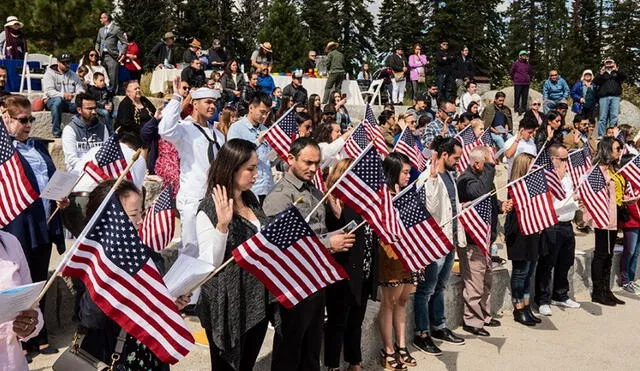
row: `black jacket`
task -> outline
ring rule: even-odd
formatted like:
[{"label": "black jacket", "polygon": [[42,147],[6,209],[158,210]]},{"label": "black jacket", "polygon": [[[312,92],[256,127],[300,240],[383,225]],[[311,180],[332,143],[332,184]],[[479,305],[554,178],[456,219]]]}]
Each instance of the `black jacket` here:
[{"label": "black jacket", "polygon": [[149,60],[151,61],[154,67],[160,64],[164,64],[165,59],[167,59],[169,65],[176,65],[175,48],[172,46],[168,46],[163,40],[154,46],[150,52]]},{"label": "black jacket", "polygon": [[446,50],[439,49],[435,54],[436,64],[436,74],[451,74],[453,65],[455,61],[455,57],[448,49]]},{"label": "black jacket", "polygon": [[403,68],[407,66],[406,60],[405,60],[404,56],[401,56],[395,53],[393,54],[387,58],[386,65],[391,68],[394,72],[402,72]]},{"label": "black jacket", "polygon": [[455,61],[454,66],[454,77],[457,79],[462,79],[466,78],[473,79],[475,70],[474,62],[470,55],[463,59],[462,55],[458,55]]},{"label": "black jacket", "polygon": [[611,71],[600,74],[595,77],[593,82],[597,87],[597,95],[599,98],[604,97],[615,96],[619,97],[622,93],[622,88],[621,83],[626,79],[626,75],[620,71]]},{"label": "black jacket", "polygon": [[181,75],[181,80],[188,82],[191,87],[198,88],[204,86],[206,78],[204,70],[200,69],[196,69],[190,66],[188,66],[182,70]]},{"label": "black jacket", "polygon": [[152,118],[156,110],[154,105],[150,100],[143,96],[140,101],[145,108],[136,113],[136,108],[134,102],[129,97],[125,97],[121,102],[118,108],[118,113],[114,125],[114,129],[121,128],[119,132],[127,132],[132,134],[139,138],[140,138],[140,130],[141,126]]},{"label": "black jacket", "polygon": [[242,91],[244,86],[246,82],[244,78],[244,74],[238,72],[236,76],[238,77],[237,84],[231,75],[227,73],[223,74],[221,78],[221,83],[225,96],[224,94],[225,101],[235,101],[237,100],[233,94],[233,90]]},{"label": "black jacket", "polygon": [[283,90],[283,96],[287,96],[291,97],[292,101],[302,107],[306,107],[308,100],[307,94],[307,90],[301,85],[296,88],[291,84],[288,84]]},{"label": "black jacket", "polygon": [[87,93],[91,94],[96,98],[96,102],[100,108],[104,108],[108,104],[112,104],[113,93],[105,87],[101,89],[91,85],[87,87]]},{"label": "black jacket", "polygon": [[[461,203],[472,201],[482,196],[491,192],[495,189],[494,181],[495,177],[495,164],[485,163],[485,167],[482,174],[475,173],[470,165],[458,178],[457,181],[458,196]],[[500,202],[495,195],[490,197],[492,201],[491,220],[491,242],[495,241],[497,234],[498,215],[500,211]],[[467,241],[474,241],[468,233],[467,233]]]},{"label": "black jacket", "polygon": [[[211,69],[217,71],[223,70],[228,60],[227,54],[225,52],[222,48],[216,49],[210,48],[208,52],[208,56],[209,64]],[[219,65],[213,65],[213,62],[220,62],[225,64],[221,66]]]},{"label": "black jacket", "polygon": [[505,229],[505,241],[507,249],[508,260],[527,261],[537,261],[539,254],[540,234],[536,233],[528,236],[522,235],[517,218],[516,211],[513,210],[506,214],[504,229]]}]

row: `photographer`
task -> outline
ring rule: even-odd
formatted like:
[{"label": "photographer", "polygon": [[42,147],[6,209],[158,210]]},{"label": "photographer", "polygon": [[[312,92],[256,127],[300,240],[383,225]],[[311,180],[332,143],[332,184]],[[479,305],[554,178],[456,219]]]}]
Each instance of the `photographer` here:
[{"label": "photographer", "polygon": [[599,111],[598,134],[599,137],[604,135],[607,127],[611,127],[616,126],[619,112],[622,89],[622,82],[627,78],[625,74],[618,70],[618,66],[611,57],[604,60],[603,64],[600,68],[599,75],[594,78],[594,83],[597,87],[597,95],[599,99]]}]

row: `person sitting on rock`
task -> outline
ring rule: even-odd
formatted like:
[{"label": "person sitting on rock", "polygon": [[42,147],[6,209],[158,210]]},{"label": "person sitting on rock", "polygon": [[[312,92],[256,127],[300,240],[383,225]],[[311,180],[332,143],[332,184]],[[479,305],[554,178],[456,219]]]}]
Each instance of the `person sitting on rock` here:
[{"label": "person sitting on rock", "polygon": [[47,68],[42,81],[42,85],[45,96],[46,105],[47,109],[51,111],[52,119],[52,135],[56,138],[60,138],[62,133],[61,124],[62,112],[76,113],[76,106],[72,100],[80,93],[84,92],[83,83],[76,73],[69,69],[72,59],[69,53],[63,52],[58,56],[56,64],[53,64]]}]

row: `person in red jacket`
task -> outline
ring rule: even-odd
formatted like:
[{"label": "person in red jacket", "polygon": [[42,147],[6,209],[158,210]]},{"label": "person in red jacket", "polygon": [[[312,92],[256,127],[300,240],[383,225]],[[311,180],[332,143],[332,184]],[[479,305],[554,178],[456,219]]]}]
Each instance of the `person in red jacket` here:
[{"label": "person in red jacket", "polygon": [[[640,252],[640,191],[631,187],[630,182],[627,182],[624,201],[628,212],[622,212],[628,216],[619,218],[619,226],[623,231],[623,250],[620,260],[620,284],[625,291],[638,295],[640,295],[640,286],[635,282],[635,278],[638,256]],[[621,165],[633,159],[634,155],[628,154],[622,157]]]},{"label": "person in red jacket", "polygon": [[140,48],[130,31],[125,33],[128,43],[125,53],[122,60],[126,69],[129,71],[130,76],[130,80],[137,80],[139,83],[143,71],[142,67],[142,63],[139,56],[140,54]]}]

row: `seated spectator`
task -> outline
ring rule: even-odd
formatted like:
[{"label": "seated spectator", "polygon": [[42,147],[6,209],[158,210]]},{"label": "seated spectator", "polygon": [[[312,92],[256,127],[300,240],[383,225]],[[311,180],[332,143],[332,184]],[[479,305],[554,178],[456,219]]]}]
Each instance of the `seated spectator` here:
[{"label": "seated spectator", "polygon": [[175,53],[174,47],[175,37],[172,32],[168,32],[164,34],[163,39],[155,45],[152,49],[150,53],[150,59],[153,66],[160,67],[169,67],[173,68],[177,64],[177,59]]},{"label": "seated spectator", "polygon": [[212,45],[208,52],[209,65],[212,70],[216,71],[220,71],[224,70],[226,64],[228,59],[228,57],[221,44],[220,40],[216,38],[213,40]]},{"label": "seated spectator", "polygon": [[91,85],[86,82],[85,78],[89,71],[87,67],[88,66],[78,66],[76,73],[79,77],[82,82],[84,90],[85,88],[85,90]]},{"label": "seated spectator", "polygon": [[182,70],[181,75],[181,81],[187,82],[190,86],[194,88],[198,88],[204,86],[206,77],[205,76],[205,71],[201,69],[202,63],[198,58],[194,58],[187,67]]},{"label": "seated spectator", "polygon": [[193,60],[199,59],[201,54],[201,46],[202,48],[201,42],[194,38],[189,45],[189,47],[183,54],[183,60],[185,64],[191,64]]},{"label": "seated spectator", "polygon": [[146,97],[142,96],[140,86],[137,81],[133,80],[125,82],[124,87],[126,96],[119,105],[118,112],[115,120],[114,129],[120,128],[120,133],[124,132],[128,132],[140,139],[140,130],[141,126],[152,118],[156,110],[155,106]]},{"label": "seated spectator", "polygon": [[414,102],[415,102],[413,106],[408,109],[407,109],[406,113],[411,113],[415,115],[417,119],[418,118],[424,115],[428,115],[427,108],[427,104],[426,99],[423,94],[415,98]]},{"label": "seated spectator", "polygon": [[227,106],[222,109],[222,111],[219,116],[219,120],[216,128],[222,133],[226,136],[229,130],[230,126],[238,120],[237,110],[232,106]]},{"label": "seated spectator", "polygon": [[259,46],[257,50],[253,51],[250,58],[251,62],[251,71],[256,71],[263,68],[268,68],[270,72],[273,64],[272,49],[271,42],[262,42]]},{"label": "seated spectator", "polygon": [[307,90],[303,87],[302,82],[303,74],[301,70],[296,70],[292,75],[292,80],[290,84],[284,87],[283,91],[283,95],[291,97],[292,101],[296,104],[300,111],[307,106],[308,100]]},{"label": "seated spectator", "polygon": [[307,111],[311,117],[313,124],[314,129],[320,123],[322,118],[321,97],[317,94],[311,94],[308,101]]},{"label": "seated spectator", "polygon": [[10,95],[11,95],[11,93],[5,89],[5,87],[7,80],[7,71],[5,66],[0,66],[0,98]]},{"label": "seated spectator", "polygon": [[244,85],[242,90],[238,104],[238,112],[240,116],[244,116],[248,111],[249,104],[255,95],[259,92],[258,79],[257,73],[253,72],[249,72],[247,75],[248,83]]},{"label": "seated spectator", "polygon": [[275,87],[271,94],[272,104],[272,109],[271,109],[274,116],[275,118],[275,115],[280,109],[282,105],[282,101],[283,95],[282,89],[279,87]]},{"label": "seated spectator", "polygon": [[109,78],[105,67],[100,64],[100,58],[98,53],[95,49],[91,49],[86,51],[84,55],[80,61],[80,65],[86,68],[88,72],[84,77],[85,84],[92,85],[94,84],[93,74],[98,72],[103,74],[105,78],[106,85],[109,86]]},{"label": "seated spectator", "polygon": [[106,124],[112,129],[113,96],[113,95],[107,88],[105,80],[105,75],[97,71],[94,75],[93,85],[88,87],[87,92],[96,98],[97,106],[97,113],[104,119]]},{"label": "seated spectator", "polygon": [[512,130],[512,114],[510,109],[504,103],[506,96],[503,92],[500,91],[495,94],[494,102],[485,109],[482,115],[483,120],[485,124],[485,128],[490,128],[491,135],[498,149],[502,149],[505,145],[505,141],[514,136],[508,132]]},{"label": "seated spectator", "polygon": [[566,102],[570,94],[570,90],[567,83],[559,74],[557,70],[551,70],[549,73],[549,78],[544,82],[542,94],[543,96],[543,105],[544,113],[546,114],[550,111],[555,109],[555,105],[561,102],[567,103]]},{"label": "seated spectator", "polygon": [[394,137],[397,130],[395,129],[397,125],[395,116],[392,111],[385,110],[379,115],[378,120],[378,124],[380,128],[382,134],[389,150],[392,150],[394,143]]},{"label": "seated spectator", "polygon": [[466,112],[464,113],[468,113],[470,114],[475,118],[481,118],[480,113],[480,105],[477,101],[472,100],[467,107]]},{"label": "seated spectator", "polygon": [[69,68],[72,58],[67,52],[63,52],[58,56],[56,64],[53,64],[47,68],[42,81],[42,87],[44,92],[47,109],[51,111],[52,119],[52,135],[56,138],[60,138],[62,134],[61,121],[63,112],[76,113],[76,107],[73,101],[77,94],[84,92],[83,84],[78,75]]},{"label": "seated spectator", "polygon": [[241,93],[243,88],[246,83],[244,79],[244,74],[239,71],[239,65],[237,59],[231,59],[228,63],[225,72],[222,76],[221,81],[224,93],[223,96],[225,102],[236,103],[239,101]]}]

